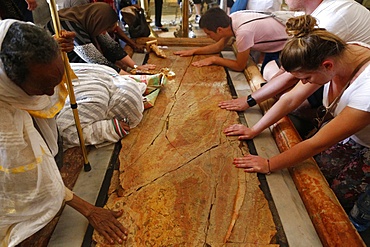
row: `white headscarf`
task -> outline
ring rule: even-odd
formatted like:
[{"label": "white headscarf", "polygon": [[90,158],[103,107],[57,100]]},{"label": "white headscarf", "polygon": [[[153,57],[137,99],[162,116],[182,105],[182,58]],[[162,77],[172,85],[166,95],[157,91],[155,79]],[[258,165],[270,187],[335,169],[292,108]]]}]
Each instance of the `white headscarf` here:
[{"label": "white headscarf", "polygon": [[[67,93],[64,83],[59,84],[55,89],[55,92],[53,96],[42,95],[30,96],[25,92],[17,85],[8,78],[4,70],[3,64],[0,59],[0,96],[2,101],[6,102],[15,107],[21,109],[26,110],[32,115],[37,117],[46,118],[52,118],[63,108]],[[15,22],[24,23],[24,22],[19,21],[11,19],[7,19],[0,22],[0,49],[1,51],[3,41],[5,37],[10,26]],[[33,23],[28,23],[31,25]]]},{"label": "white headscarf", "polygon": [[[30,113],[35,112],[44,117],[52,115],[53,108],[60,99],[53,101],[53,96],[30,96],[8,78],[4,70],[3,64],[0,62],[0,169],[0,246],[15,246],[45,226],[59,211],[63,201],[65,190],[63,183],[52,153],[57,145],[55,132],[56,128],[54,118],[37,118],[37,122],[48,144],[44,140],[40,134],[35,128]],[[0,50],[5,36],[11,25],[17,21],[8,19],[0,21]],[[55,94],[59,94],[59,89]]]}]

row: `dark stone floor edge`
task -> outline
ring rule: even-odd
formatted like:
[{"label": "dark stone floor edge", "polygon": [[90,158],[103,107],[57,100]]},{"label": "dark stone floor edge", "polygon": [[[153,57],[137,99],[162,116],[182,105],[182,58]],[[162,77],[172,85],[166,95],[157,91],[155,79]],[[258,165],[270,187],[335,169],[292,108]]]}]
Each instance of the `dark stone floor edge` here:
[{"label": "dark stone floor edge", "polygon": [[[119,168],[119,155],[122,145],[121,146],[121,141],[120,141],[115,144],[115,145],[103,180],[95,205],[99,207],[103,207],[106,203],[108,198],[108,190],[110,186],[111,180],[114,170],[118,170]],[[87,230],[86,230],[83,242],[81,246],[84,247],[91,247],[93,243],[92,236],[94,231],[93,227],[89,224]]]}]

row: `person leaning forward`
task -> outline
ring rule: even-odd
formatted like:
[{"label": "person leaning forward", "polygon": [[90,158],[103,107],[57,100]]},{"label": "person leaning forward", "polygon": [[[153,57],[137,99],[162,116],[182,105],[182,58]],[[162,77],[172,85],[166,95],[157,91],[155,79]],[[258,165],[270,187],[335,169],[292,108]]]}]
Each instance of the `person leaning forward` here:
[{"label": "person leaning forward", "polygon": [[319,114],[317,119],[321,122],[326,114],[331,114],[334,118],[325,124],[315,135],[295,145],[285,152],[267,159],[253,155],[235,158],[233,164],[247,172],[269,173],[292,166],[315,155],[315,159],[333,191],[344,208],[349,209],[353,207],[354,203],[370,181],[370,103],[370,45],[360,42],[351,42],[347,43],[334,34],[317,27],[316,19],[309,15],[304,15],[295,18],[289,19],[287,23],[287,32],[292,36],[282,51],[280,60],[284,69],[300,80],[295,87],[278,100],[260,120],[253,126],[240,128],[234,125],[225,129],[225,134],[229,136],[238,135],[240,140],[253,138],[296,108],[308,97],[320,87],[324,86],[323,100],[324,116]]},{"label": "person leaning forward", "polygon": [[[352,0],[304,0],[300,1],[292,0],[285,0],[291,11],[302,11],[306,14],[309,14],[317,19],[319,27],[327,30],[335,34],[345,41],[348,42],[358,41],[370,44],[370,29],[367,27],[370,26],[370,12],[362,5]],[[268,83],[248,96],[229,100],[220,102],[218,106],[224,109],[234,111],[243,111],[255,105],[275,96],[279,95],[296,84],[299,80],[286,71],[282,68],[276,68],[276,64],[270,62],[265,68],[263,76]],[[310,102],[311,107],[317,102]],[[252,100],[247,101],[248,97]]]},{"label": "person leaning forward", "polygon": [[[111,243],[117,242],[122,243],[127,237],[128,232],[116,218],[122,215],[122,211],[118,212],[97,207],[80,198],[65,187],[53,156],[57,153],[57,131],[54,117],[63,106],[67,93],[63,82],[64,66],[57,42],[43,29],[29,23],[9,19],[0,21],[0,56],[1,60],[0,75],[0,114],[2,118],[0,126],[0,148],[1,152],[0,167],[1,184],[0,189],[0,246],[15,246],[42,228],[55,217],[64,202],[76,210],[88,219],[90,224]],[[34,125],[38,126],[39,130]]]},{"label": "person leaning forward", "polygon": [[[285,31],[285,26],[269,14],[260,13],[245,11],[239,11],[228,16],[225,11],[219,8],[211,8],[202,16],[198,25],[207,35],[217,43],[189,50],[183,50],[174,52],[175,55],[186,56],[212,54],[220,53],[226,46],[231,38],[235,37],[236,46],[238,51],[236,56],[236,60],[228,59],[217,56],[212,56],[196,62],[192,63],[193,66],[201,67],[211,65],[218,65],[226,67],[236,71],[241,71],[245,69],[251,51],[253,50],[265,53],[276,54],[276,59],[278,59],[278,54],[282,49],[287,39],[287,35]],[[262,63],[262,69],[267,62],[267,60]]]},{"label": "person leaning forward", "polygon": [[[155,69],[156,65],[152,64],[136,65],[132,59],[110,35],[110,33],[114,33],[119,37],[123,37],[123,32],[118,26],[118,15],[109,4],[102,2],[96,2],[62,9],[58,11],[62,29],[77,33],[74,42],[74,50],[68,53],[68,58],[71,63],[94,63],[108,66],[114,69],[121,75],[130,74],[124,70],[127,68],[137,68],[141,70]],[[48,21],[46,27],[51,33],[55,33],[52,21]]]}]

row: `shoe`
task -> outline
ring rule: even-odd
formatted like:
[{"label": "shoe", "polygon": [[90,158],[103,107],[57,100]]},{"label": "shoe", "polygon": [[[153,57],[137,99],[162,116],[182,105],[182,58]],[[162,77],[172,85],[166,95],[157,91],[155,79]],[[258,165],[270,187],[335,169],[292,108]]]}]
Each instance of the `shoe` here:
[{"label": "shoe", "polygon": [[154,31],[158,31],[167,32],[170,30],[168,28],[161,26],[154,26],[156,27],[152,30]]},{"label": "shoe", "polygon": [[199,23],[201,16],[200,15],[196,15],[195,18],[195,23],[198,24],[199,24]]}]

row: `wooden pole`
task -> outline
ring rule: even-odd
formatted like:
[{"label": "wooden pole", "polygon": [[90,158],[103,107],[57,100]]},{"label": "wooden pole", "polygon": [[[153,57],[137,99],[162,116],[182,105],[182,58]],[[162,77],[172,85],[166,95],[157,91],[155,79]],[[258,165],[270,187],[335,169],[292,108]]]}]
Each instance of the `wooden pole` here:
[{"label": "wooden pole", "polygon": [[[84,160],[84,169],[85,171],[89,171],[91,170],[91,166],[89,162],[87,157],[87,153],[83,136],[83,134],[78,113],[76,100],[75,97],[71,78],[69,61],[66,52],[62,52],[62,56],[64,63],[65,70],[67,81],[67,87],[69,95],[70,100],[70,104],[72,109],[77,130],[80,144],[81,147]],[[49,0],[49,5],[53,23],[56,37],[59,38],[60,32],[61,32],[61,28],[58,14],[56,6],[55,0]]]},{"label": "wooden pole", "polygon": [[182,32],[181,37],[188,37],[189,35],[189,0],[182,0]]}]

